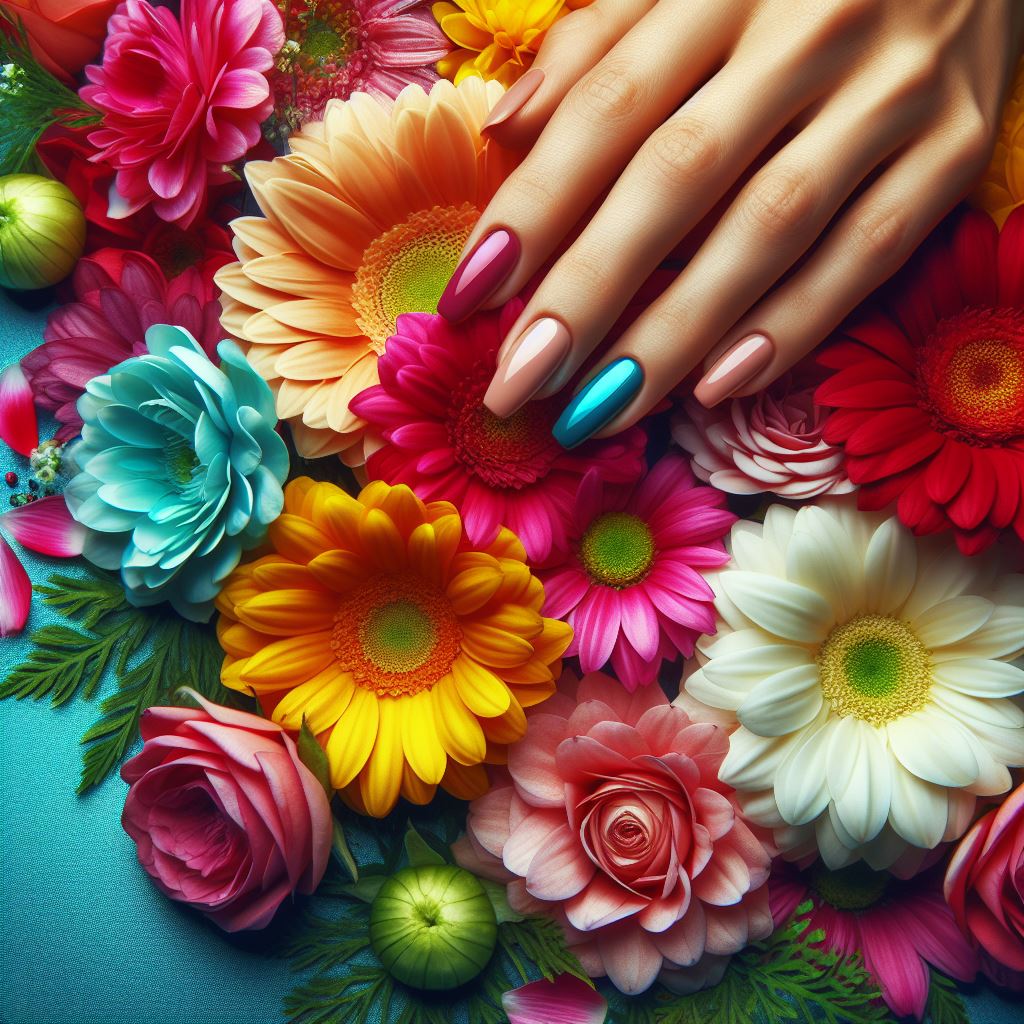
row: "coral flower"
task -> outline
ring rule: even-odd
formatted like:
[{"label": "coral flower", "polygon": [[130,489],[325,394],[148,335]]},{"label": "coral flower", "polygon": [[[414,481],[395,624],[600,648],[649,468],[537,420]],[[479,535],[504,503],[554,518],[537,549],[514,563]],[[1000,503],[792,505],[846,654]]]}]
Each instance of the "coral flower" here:
[{"label": "coral flower", "polygon": [[660,974],[700,965],[704,957],[727,957],[772,931],[766,884],[771,860],[759,834],[745,821],[732,790],[717,778],[728,743],[725,732],[714,725],[694,723],[682,709],[670,705],[660,687],[648,687],[628,696],[614,678],[592,673],[579,682],[563,677],[558,695],[528,715],[527,735],[509,751],[507,771],[501,770],[490,793],[471,804],[465,837],[453,847],[460,865],[506,885],[510,905],[520,913],[548,915],[564,924],[569,946],[592,977],[606,975],[622,992],[644,992]]},{"label": "coral flower", "polygon": [[645,435],[638,427],[605,441],[590,442],[570,452],[557,443],[550,431],[565,401],[558,398],[532,403],[511,417],[499,420],[483,404],[483,396],[495,369],[497,349],[522,307],[519,302],[508,305],[503,314],[482,314],[462,325],[453,326],[439,316],[404,314],[378,363],[381,382],[352,400],[351,411],[365,419],[384,442],[366,461],[369,477],[409,485],[424,500],[446,499],[458,506],[473,544],[489,543],[503,524],[520,538],[531,561],[547,558],[553,547],[564,545],[574,496],[583,474],[592,471],[602,480],[633,483],[643,470]]},{"label": "coral flower", "polygon": [[283,4],[286,41],[272,79],[277,116],[288,129],[296,130],[307,122],[321,119],[329,99],[346,99],[359,90],[384,101],[394,99],[406,85],[418,84],[428,89],[438,79],[433,64],[448,53],[449,43],[422,0],[286,0]]},{"label": "coral flower", "polygon": [[146,0],[125,0],[110,20],[102,65],[91,65],[86,72],[90,84],[81,89],[81,98],[102,112],[103,122],[88,138],[100,151],[98,159],[116,168],[116,189],[124,216],[150,205],[160,218],[188,228],[206,207],[208,187],[231,178],[225,166],[242,158],[260,139],[260,124],[273,110],[267,73],[284,40],[281,17],[271,0],[181,0],[179,22],[168,8],[155,8]]},{"label": "coral flower", "polygon": [[446,502],[423,503],[406,487],[373,482],[355,499],[332,484],[300,478],[286,486],[285,511],[269,531],[274,552],[238,568],[219,597],[219,637],[227,655],[222,678],[227,686],[259,695],[272,719],[293,730],[305,720],[327,749],[332,782],[355,807],[375,816],[386,816],[401,795],[417,803],[428,803],[439,784],[463,799],[479,795],[488,788],[483,762],[504,762],[507,746],[520,738],[527,727],[523,709],[550,697],[569,636],[568,626],[540,615],[544,589],[527,567],[522,546],[507,529],[483,549],[470,544],[455,508]]},{"label": "coral flower", "polygon": [[64,440],[77,434],[83,424],[76,405],[88,382],[131,356],[146,353],[145,332],[156,323],[181,326],[197,340],[208,355],[213,355],[221,335],[219,320],[220,307],[215,288],[196,268],[187,269],[170,282],[147,254],[104,249],[78,262],[72,280],[76,301],[60,307],[49,316],[44,332],[44,343],[22,359],[22,366],[40,407],[52,411],[62,426],[57,436]]},{"label": "coral flower", "polygon": [[502,89],[471,79],[457,88],[442,81],[428,95],[415,85],[404,90],[389,111],[363,93],[328,105],[324,121],[309,125],[290,140],[292,154],[269,162],[249,162],[245,170],[266,219],[247,216],[232,222],[240,262],[220,270],[215,280],[225,293],[224,327],[248,347],[248,358],[276,392],[279,417],[290,421],[299,453],[310,457],[345,451],[350,464],[361,464],[364,421],[349,410],[350,398],[378,381],[377,360],[401,312],[434,312],[470,230],[514,162],[508,152],[484,143],[478,131]]},{"label": "coral flower", "polygon": [[433,13],[445,33],[455,45],[454,51],[438,63],[438,70],[446,78],[459,82],[470,76],[496,80],[508,87],[528,69],[540,47],[548,28],[571,9],[589,6],[591,0],[455,0],[433,3]]},{"label": "coral flower", "polygon": [[923,1019],[929,990],[929,966],[961,981],[971,981],[977,973],[977,958],[957,927],[952,913],[942,898],[940,880],[934,872],[926,872],[908,880],[898,880],[886,872],[874,872],[860,863],[834,872],[819,864],[802,872],[783,861],[776,861],[769,883],[772,914],[779,925],[791,916],[799,905],[810,899],[814,906],[808,918],[811,931],[823,930],[825,946],[844,957],[860,954],[866,968],[896,1016]]},{"label": "coral flower", "polygon": [[837,408],[825,427],[824,440],[844,447],[849,478],[859,486],[859,507],[874,510],[895,503],[900,519],[920,535],[952,528],[961,551],[971,555],[985,548],[1004,530],[1013,530],[1024,540],[1024,272],[1024,212],[1012,213],[1000,234],[990,218],[974,210],[950,221],[916,254],[881,302],[873,300],[842,332],[836,344],[822,352],[818,362],[836,372],[817,389],[816,401]]},{"label": "coral flower", "polygon": [[569,653],[578,654],[584,672],[595,671],[610,661],[623,685],[630,690],[653,682],[663,661],[692,655],[697,637],[715,631],[714,593],[698,570],[723,565],[730,559],[721,540],[737,517],[725,508],[725,496],[714,488],[697,485],[684,457],[666,454],[634,488],[606,486],[596,471],[587,472],[576,497],[566,554],[550,561],[541,573],[547,595],[545,612],[568,621],[575,630]]},{"label": "coral flower", "polygon": [[1024,58],[1018,64],[1016,75],[1002,113],[1001,127],[988,171],[972,196],[973,203],[990,214],[1001,228],[1012,211],[1024,202]]}]

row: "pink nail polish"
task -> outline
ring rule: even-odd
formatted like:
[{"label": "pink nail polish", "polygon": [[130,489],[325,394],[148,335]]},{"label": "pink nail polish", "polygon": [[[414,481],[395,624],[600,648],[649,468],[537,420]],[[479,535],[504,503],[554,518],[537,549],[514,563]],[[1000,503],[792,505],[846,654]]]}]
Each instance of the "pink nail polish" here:
[{"label": "pink nail polish", "polygon": [[774,350],[771,340],[764,335],[752,334],[737,342],[721,356],[699,382],[693,392],[695,398],[707,408],[711,408],[743,387],[771,361]]},{"label": "pink nail polish", "polygon": [[532,97],[544,81],[544,71],[539,68],[531,68],[509,88],[493,107],[488,118],[481,127],[481,133],[485,133],[489,130],[505,122],[521,110]]},{"label": "pink nail polish", "polygon": [[546,316],[534,322],[521,334],[500,362],[483,400],[484,404],[494,415],[503,418],[511,415],[530,399],[565,359],[571,347],[571,337],[567,328],[557,320]]},{"label": "pink nail polish", "polygon": [[461,321],[473,313],[503,282],[515,266],[519,258],[521,247],[515,234],[505,229],[498,229],[486,235],[457,267],[438,302],[438,312],[448,320],[454,322]]}]

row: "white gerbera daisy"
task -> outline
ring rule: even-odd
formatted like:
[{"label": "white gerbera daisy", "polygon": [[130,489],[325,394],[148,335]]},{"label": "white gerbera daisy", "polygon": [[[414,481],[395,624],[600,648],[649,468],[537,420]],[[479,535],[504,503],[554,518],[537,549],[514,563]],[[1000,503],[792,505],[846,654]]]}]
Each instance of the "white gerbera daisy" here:
[{"label": "white gerbera daisy", "polygon": [[1008,766],[1024,765],[1024,712],[1012,698],[1024,692],[1024,671],[1008,663],[1024,650],[1024,576],[1002,572],[996,556],[965,558],[944,538],[917,539],[895,519],[859,512],[844,502],[795,510],[777,504],[768,511],[764,525],[739,521],[731,533],[729,566],[706,576],[718,595],[719,633],[698,643],[701,667],[684,682],[689,697],[734,714],[737,721],[720,777],[743,793],[749,814],[771,828],[784,851],[803,852],[816,844],[829,867],[836,868],[862,858],[877,869],[893,865],[911,846],[928,849],[961,835],[970,821],[976,797],[1003,793],[1012,786]]}]

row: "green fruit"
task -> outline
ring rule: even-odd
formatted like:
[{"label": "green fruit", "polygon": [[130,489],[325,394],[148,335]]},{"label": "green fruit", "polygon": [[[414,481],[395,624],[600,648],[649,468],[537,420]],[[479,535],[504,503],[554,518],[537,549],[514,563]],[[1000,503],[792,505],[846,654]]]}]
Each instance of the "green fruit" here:
[{"label": "green fruit", "polygon": [[429,990],[454,989],[474,978],[487,964],[496,946],[497,926],[493,907],[483,888],[474,876],[461,868],[444,865],[427,865],[403,869],[384,883],[372,904],[369,933],[372,946],[384,966],[394,978],[412,987]]},{"label": "green fruit", "polygon": [[86,224],[82,208],[71,191],[61,183],[38,175],[15,174],[0,177],[0,287],[19,290],[36,289],[57,283],[71,272],[84,249]]}]

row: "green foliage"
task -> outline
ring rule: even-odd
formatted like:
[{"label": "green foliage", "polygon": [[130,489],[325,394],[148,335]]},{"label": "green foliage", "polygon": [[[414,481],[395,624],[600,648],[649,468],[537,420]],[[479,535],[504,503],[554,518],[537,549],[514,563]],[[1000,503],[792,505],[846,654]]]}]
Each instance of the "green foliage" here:
[{"label": "green foliage", "polygon": [[970,1024],[968,1011],[954,981],[931,968],[930,973],[930,985],[925,1017],[926,1024]]},{"label": "green foliage", "polygon": [[33,649],[0,686],[0,698],[49,697],[53,706],[60,706],[77,696],[87,700],[95,696],[106,673],[112,670],[117,689],[100,703],[100,718],[83,734],[83,768],[78,790],[79,794],[100,782],[117,766],[138,735],[139,718],[145,709],[158,703],[182,703],[176,689],[185,685],[219,702],[235,702],[236,695],[219,684],[219,673],[222,654],[212,630],[169,614],[138,609],[128,604],[118,580],[96,569],[82,580],[56,575],[35,589],[43,596],[43,602],[61,613],[70,624],[45,626],[32,634]]},{"label": "green foliage", "polygon": [[5,12],[0,11],[0,130],[0,175],[43,169],[35,161],[35,146],[48,127],[58,124],[73,128],[99,124],[100,114],[44,69],[31,54],[23,27]]}]

